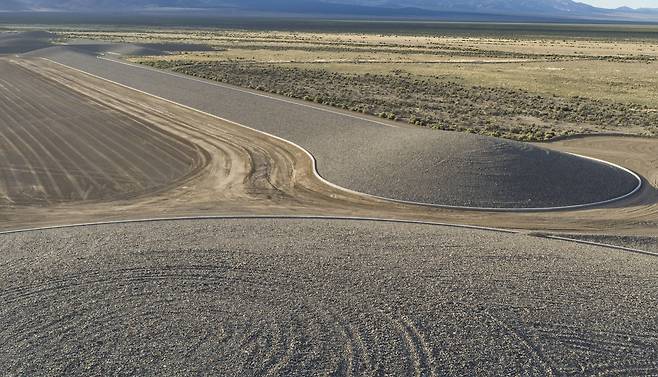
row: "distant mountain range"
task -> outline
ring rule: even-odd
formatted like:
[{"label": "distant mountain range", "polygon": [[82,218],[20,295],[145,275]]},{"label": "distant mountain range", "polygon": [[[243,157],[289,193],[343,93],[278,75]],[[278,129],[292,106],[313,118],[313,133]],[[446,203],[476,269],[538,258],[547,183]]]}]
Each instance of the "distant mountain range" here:
[{"label": "distant mountain range", "polygon": [[384,17],[411,17],[434,18],[456,14],[521,16],[545,18],[658,21],[658,9],[634,9],[626,7],[615,9],[602,9],[571,0],[0,0],[0,10],[11,11],[114,11],[196,9],[223,9],[262,12],[308,15],[325,15],[334,16],[339,15],[359,17],[375,16]]}]

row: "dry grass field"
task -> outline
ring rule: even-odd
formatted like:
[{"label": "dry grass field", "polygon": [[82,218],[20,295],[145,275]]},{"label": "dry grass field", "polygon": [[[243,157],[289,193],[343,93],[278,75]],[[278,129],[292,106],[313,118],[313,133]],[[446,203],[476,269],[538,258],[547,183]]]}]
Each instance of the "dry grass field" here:
[{"label": "dry grass field", "polygon": [[652,136],[658,134],[658,40],[648,37],[629,37],[622,31],[604,36],[535,35],[520,37],[516,34],[490,35],[456,35],[442,34],[417,36],[389,34],[247,31],[226,30],[80,31],[63,30],[59,32],[63,40],[83,38],[135,43],[183,43],[208,45],[213,51],[173,51],[168,55],[132,57],[133,61],[219,81],[440,129],[463,131],[527,141],[542,141],[565,135],[597,133],[621,133]]}]

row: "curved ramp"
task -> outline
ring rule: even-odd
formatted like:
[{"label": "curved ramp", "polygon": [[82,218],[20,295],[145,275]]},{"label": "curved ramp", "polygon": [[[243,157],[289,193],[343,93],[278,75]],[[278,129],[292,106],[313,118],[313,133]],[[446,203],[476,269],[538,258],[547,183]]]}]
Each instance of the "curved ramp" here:
[{"label": "curved ramp", "polygon": [[634,174],[614,166],[571,155],[550,151],[527,144],[460,133],[434,131],[381,120],[375,118],[208,81],[130,64],[97,54],[98,48],[90,48],[85,52],[84,47],[61,46],[39,51],[39,55],[60,63],[101,77],[284,139],[308,151],[317,161],[318,173],[329,182],[347,189],[389,199],[441,206],[472,207],[490,209],[540,209],[579,206],[609,201],[633,193],[641,183]]},{"label": "curved ramp", "polygon": [[[523,143],[461,133],[416,129],[412,130],[393,130],[377,135],[372,135],[371,145],[362,149],[357,158],[352,160],[355,168],[342,170],[330,165],[327,176],[334,183],[365,193],[397,200],[451,206],[490,208],[542,208],[575,206],[600,202],[623,196],[637,188],[639,181],[635,176],[614,166],[576,156],[544,149]],[[319,158],[318,167],[321,174],[327,164]],[[336,164],[348,164],[346,160],[331,163]]]},{"label": "curved ramp", "polygon": [[[339,156],[340,160],[329,161],[318,159],[318,170],[334,183],[363,193],[404,201],[453,206],[488,208],[541,208],[574,206],[601,202],[623,196],[635,190],[640,182],[635,176],[614,166],[573,155],[547,150],[524,143],[460,133],[419,129],[391,130],[371,136],[369,144],[362,147],[351,156]],[[353,164],[352,169],[339,169],[338,165]]]}]

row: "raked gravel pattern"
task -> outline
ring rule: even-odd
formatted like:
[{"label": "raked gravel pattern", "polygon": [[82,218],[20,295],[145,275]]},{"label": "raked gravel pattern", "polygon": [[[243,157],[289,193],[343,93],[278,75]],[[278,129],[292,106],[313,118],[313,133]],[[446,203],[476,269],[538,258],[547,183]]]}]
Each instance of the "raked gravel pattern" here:
[{"label": "raked gravel pattern", "polygon": [[230,220],[176,221],[93,226],[0,235],[0,369],[7,375],[284,375],[417,375],[645,375],[658,373],[658,258],[604,248],[514,234],[426,225],[340,220],[236,219]]}]

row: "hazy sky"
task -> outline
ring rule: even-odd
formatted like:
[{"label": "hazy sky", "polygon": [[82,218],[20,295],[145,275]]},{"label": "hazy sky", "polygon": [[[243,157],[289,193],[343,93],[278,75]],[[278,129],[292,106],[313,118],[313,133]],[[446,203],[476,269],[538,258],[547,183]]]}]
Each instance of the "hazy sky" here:
[{"label": "hazy sky", "polygon": [[635,8],[640,8],[644,7],[649,8],[658,8],[658,0],[580,0],[581,2],[589,4],[596,6],[608,8],[614,8],[622,6],[627,6]]}]

